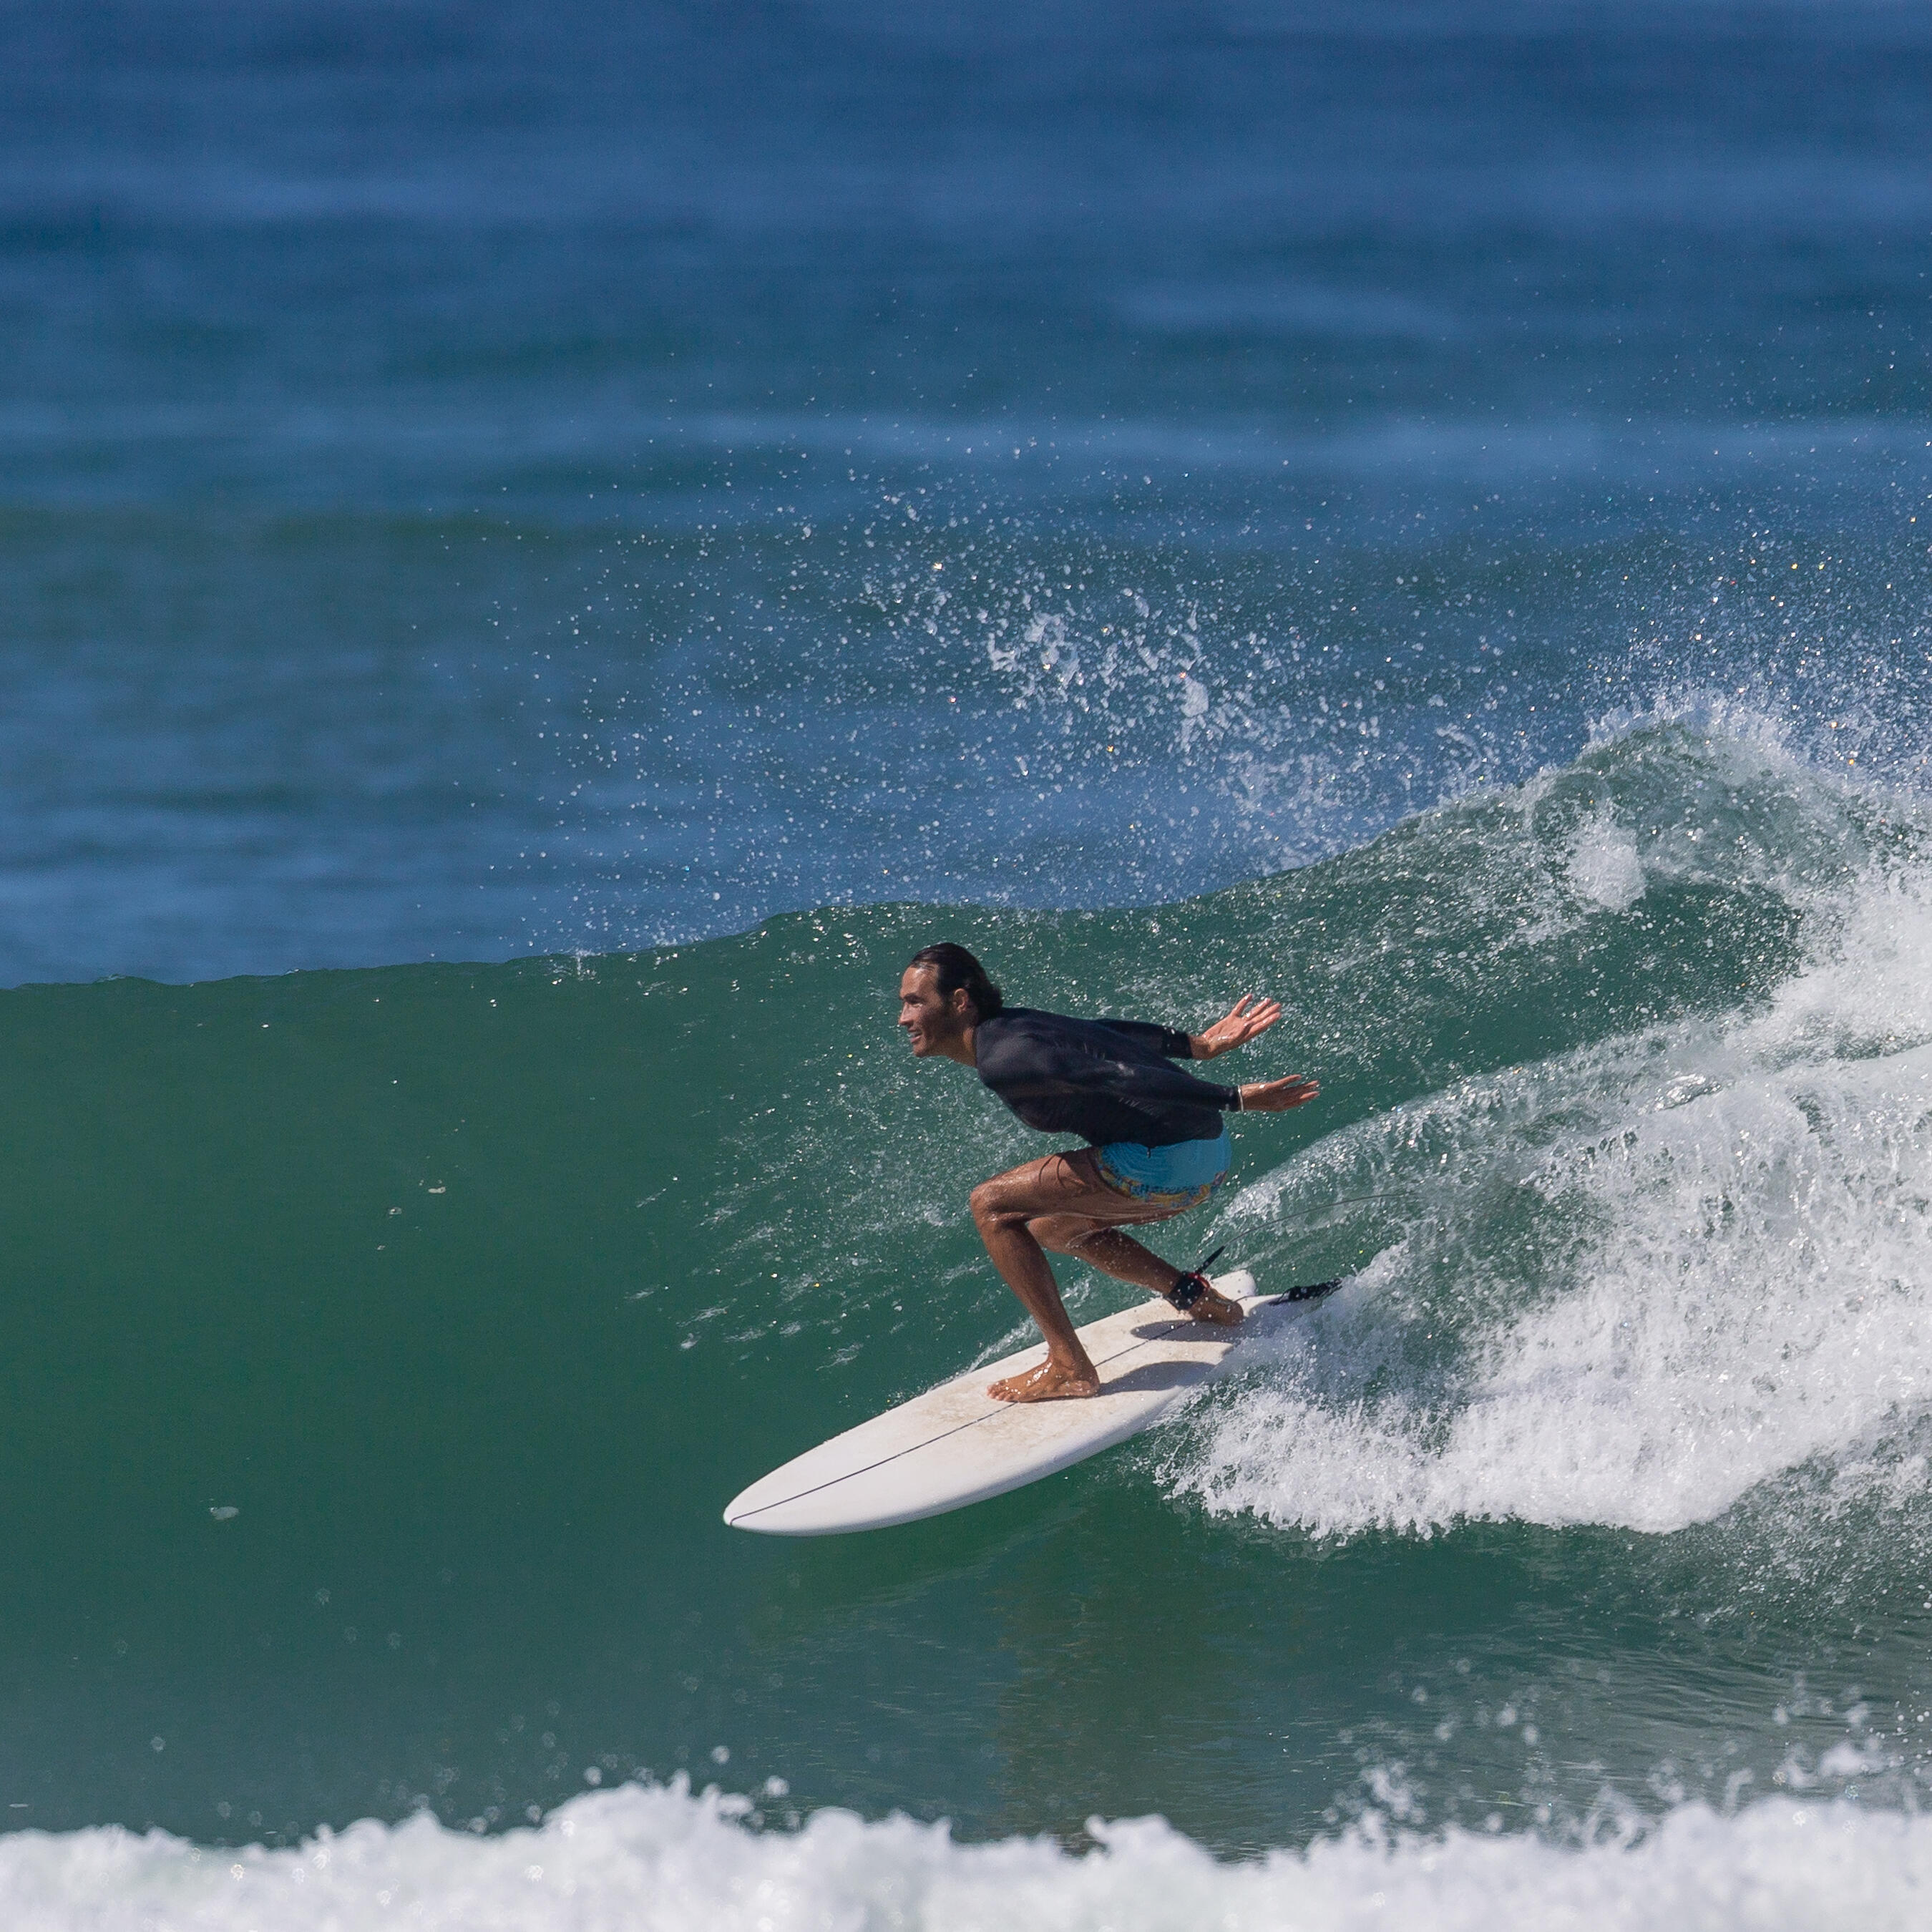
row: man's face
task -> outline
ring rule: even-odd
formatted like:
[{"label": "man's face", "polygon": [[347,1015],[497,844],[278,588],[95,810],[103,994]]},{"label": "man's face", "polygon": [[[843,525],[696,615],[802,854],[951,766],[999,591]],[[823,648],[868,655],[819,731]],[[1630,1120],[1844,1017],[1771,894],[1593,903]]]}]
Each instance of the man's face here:
[{"label": "man's face", "polygon": [[898,1024],[904,1030],[915,1057],[927,1057],[941,1052],[962,1035],[968,1022],[971,1004],[963,989],[956,991],[949,1001],[938,990],[938,970],[932,966],[908,968],[902,976],[900,989],[901,1010]]}]

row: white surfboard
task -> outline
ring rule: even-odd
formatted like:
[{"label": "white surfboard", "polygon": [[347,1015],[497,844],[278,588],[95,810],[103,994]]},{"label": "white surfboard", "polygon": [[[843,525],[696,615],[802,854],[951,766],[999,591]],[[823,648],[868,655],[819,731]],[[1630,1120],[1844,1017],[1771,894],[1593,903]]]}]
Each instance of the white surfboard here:
[{"label": "white surfboard", "polygon": [[1101,1377],[1100,1392],[1094,1397],[1025,1404],[1000,1403],[985,1393],[991,1382],[1033,1367],[1046,1357],[1042,1343],[964,1373],[807,1451],[744,1490],[724,1510],[728,1526],[773,1534],[812,1535],[885,1528],[961,1508],[1048,1476],[1148,1429],[1192,1390],[1225,1372],[1242,1347],[1279,1330],[1295,1309],[1339,1283],[1272,1298],[1258,1296],[1252,1275],[1243,1270],[1216,1279],[1220,1292],[1242,1301],[1247,1318],[1235,1328],[1193,1322],[1151,1299],[1078,1330]]}]

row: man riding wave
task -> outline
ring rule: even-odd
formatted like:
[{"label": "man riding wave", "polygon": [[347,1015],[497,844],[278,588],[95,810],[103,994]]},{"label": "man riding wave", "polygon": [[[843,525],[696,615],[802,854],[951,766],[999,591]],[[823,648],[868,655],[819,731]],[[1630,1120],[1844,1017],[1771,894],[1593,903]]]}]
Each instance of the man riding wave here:
[{"label": "man riding wave", "polygon": [[974,1219],[995,1267],[1037,1324],[1047,1343],[1047,1360],[1033,1370],[992,1384],[988,1393],[1009,1402],[1079,1397],[1097,1394],[1100,1378],[1066,1312],[1044,1251],[1070,1254],[1167,1300],[1192,1319],[1231,1325],[1244,1318],[1240,1305],[1216,1292],[1204,1274],[1176,1270],[1123,1230],[1168,1220],[1206,1200],[1225,1177],[1232,1156],[1226,1112],[1287,1111],[1316,1097],[1318,1084],[1300,1076],[1228,1088],[1180,1072],[1174,1060],[1209,1060],[1261,1035],[1282,1017],[1278,1002],[1247,995],[1198,1035],[1132,1020],[1087,1020],[1007,1006],[980,961],[963,946],[944,942],[916,952],[902,976],[899,1022],[916,1058],[944,1057],[969,1066],[1030,1127],[1081,1136],[1088,1146],[1028,1162],[978,1184],[970,1197]]}]

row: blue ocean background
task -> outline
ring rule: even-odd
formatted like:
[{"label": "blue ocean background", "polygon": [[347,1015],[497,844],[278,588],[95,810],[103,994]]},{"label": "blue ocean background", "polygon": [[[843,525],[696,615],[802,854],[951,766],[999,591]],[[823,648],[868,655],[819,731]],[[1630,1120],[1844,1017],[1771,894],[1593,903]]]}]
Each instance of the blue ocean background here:
[{"label": "blue ocean background", "polygon": [[[1932,20],[1894,4],[878,5],[169,0],[52,8],[0,0],[0,970],[8,1265],[0,1897],[19,1926],[1175,1924],[1910,1924],[1927,1883],[1932,1387],[1930,853]],[[1132,1448],[956,1519],[810,1546],[734,1535],[718,1511],[764,1468],[1022,1336],[963,1212],[971,1181],[1038,1144],[892,1036],[902,958],[938,937],[965,939],[1030,1003],[1194,1023],[1256,989],[1288,1007],[1253,1072],[1317,1074],[1320,1107],[1242,1130],[1236,1188],[1175,1243],[1226,1241],[1264,1281],[1352,1276],[1283,1350]],[[1069,1302],[1096,1316],[1122,1292],[1069,1270]]]}]

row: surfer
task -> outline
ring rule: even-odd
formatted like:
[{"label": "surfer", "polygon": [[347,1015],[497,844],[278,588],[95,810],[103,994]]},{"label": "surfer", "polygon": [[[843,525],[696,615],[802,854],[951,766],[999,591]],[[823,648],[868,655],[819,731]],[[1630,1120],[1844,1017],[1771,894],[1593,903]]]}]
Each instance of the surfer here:
[{"label": "surfer", "polygon": [[1195,1320],[1232,1325],[1244,1318],[1240,1305],[1216,1292],[1204,1274],[1177,1270],[1123,1231],[1171,1219],[1206,1200],[1225,1176],[1232,1155],[1223,1112],[1287,1111],[1316,1097],[1318,1084],[1299,1076],[1234,1088],[1203,1082],[1170,1064],[1174,1060],[1211,1060],[1259,1036],[1281,1018],[1278,1002],[1246,995],[1199,1035],[1130,1020],[1084,1020],[1008,1006],[978,959],[963,946],[942,942],[916,952],[902,976],[899,1022],[916,1057],[945,1057],[969,1066],[1030,1127],[1082,1136],[1088,1146],[1028,1162],[978,1184],[970,1198],[974,1220],[994,1265],[1043,1333],[1048,1356],[1036,1369],[992,1384],[988,1393],[1001,1401],[1024,1402],[1094,1396],[1100,1379],[1066,1310],[1044,1251],[1070,1254],[1166,1300]]}]

